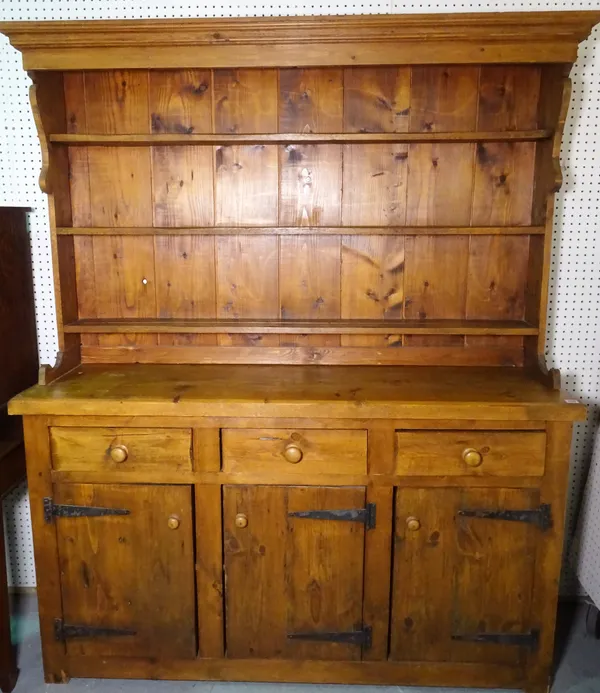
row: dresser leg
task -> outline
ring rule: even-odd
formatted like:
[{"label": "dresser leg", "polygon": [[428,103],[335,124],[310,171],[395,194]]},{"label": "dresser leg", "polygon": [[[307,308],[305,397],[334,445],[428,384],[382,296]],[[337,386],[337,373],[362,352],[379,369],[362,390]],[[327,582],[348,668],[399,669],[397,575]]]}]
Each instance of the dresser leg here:
[{"label": "dresser leg", "polygon": [[547,680],[537,683],[531,682],[526,685],[524,689],[526,693],[551,693],[552,686],[552,682]]},{"label": "dresser leg", "polygon": [[50,684],[68,684],[72,678],[65,672],[60,672],[56,674],[52,673],[46,673],[44,677],[45,683]]}]

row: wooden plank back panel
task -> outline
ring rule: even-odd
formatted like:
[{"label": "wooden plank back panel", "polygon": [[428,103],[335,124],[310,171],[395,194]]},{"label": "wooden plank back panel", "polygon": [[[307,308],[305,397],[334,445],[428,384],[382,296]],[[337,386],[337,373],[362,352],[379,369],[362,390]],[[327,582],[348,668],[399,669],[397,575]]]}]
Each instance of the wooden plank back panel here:
[{"label": "wooden plank back panel", "polygon": [[152,133],[175,133],[184,134],[212,132],[212,75],[210,71],[196,70],[172,71],[154,70],[149,73],[149,104]]},{"label": "wooden plank back panel", "polygon": [[[74,242],[79,318],[201,318],[422,320],[437,319],[521,320],[524,316],[524,278],[532,259],[528,236],[398,236],[343,235],[343,227],[404,226],[526,226],[530,225],[537,145],[532,142],[464,142],[361,144],[270,144],[202,146],[69,147],[74,226],[114,228],[174,228],[215,227],[215,236],[132,237],[130,242],[80,236]],[[64,84],[68,132],[76,134],[188,134],[478,132],[522,130],[539,128],[540,67],[525,65],[481,66],[429,65],[374,67],[69,72]],[[302,335],[210,334],[81,335],[84,346],[232,347],[339,348],[439,348],[423,354],[428,363],[436,353],[457,354],[464,348],[520,350],[520,337],[443,335],[321,335]],[[340,234],[279,237],[268,230],[275,226],[340,228]],[[218,235],[218,228],[257,227],[257,235]],[[112,287],[97,286],[100,273],[107,271]]]}]

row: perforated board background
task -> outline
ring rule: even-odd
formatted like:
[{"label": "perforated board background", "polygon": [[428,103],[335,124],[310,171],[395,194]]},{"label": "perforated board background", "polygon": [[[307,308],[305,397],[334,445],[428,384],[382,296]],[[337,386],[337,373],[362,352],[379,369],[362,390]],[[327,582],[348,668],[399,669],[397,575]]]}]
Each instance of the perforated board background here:
[{"label": "perforated board background", "polygon": [[[598,191],[600,187],[600,169],[597,165],[597,153],[600,149],[600,53],[598,49],[599,33],[596,29],[591,39],[581,46],[578,61],[573,70],[573,97],[562,153],[565,178],[556,209],[547,344],[548,365],[561,368],[564,386],[569,393],[589,405],[588,421],[575,427],[570,478],[568,532],[574,532],[574,519],[592,452],[594,428],[600,411],[600,245],[597,236],[600,231]],[[565,9],[600,9],[600,2],[549,1],[509,2],[458,2],[434,0],[404,3],[393,0],[357,0],[353,2],[315,0],[310,4],[297,0],[279,4],[246,0],[224,0],[216,4],[199,5],[172,0],[56,0],[1,0],[0,15],[1,20],[45,20],[223,16],[256,16],[310,14],[354,14]],[[46,201],[37,184],[41,159],[28,101],[28,78],[21,68],[20,56],[2,36],[0,40],[0,205],[20,205],[32,207],[29,222],[32,237],[33,263],[40,360],[53,364],[56,348],[56,330]],[[11,583],[20,586],[33,586],[35,582],[27,492],[24,485],[13,492],[5,504],[5,511]],[[567,592],[575,590],[573,571],[568,568],[564,585]],[[600,556],[600,540],[597,523],[594,551],[587,554]],[[600,490],[596,513],[600,519]],[[594,579],[600,581],[600,569]]]}]

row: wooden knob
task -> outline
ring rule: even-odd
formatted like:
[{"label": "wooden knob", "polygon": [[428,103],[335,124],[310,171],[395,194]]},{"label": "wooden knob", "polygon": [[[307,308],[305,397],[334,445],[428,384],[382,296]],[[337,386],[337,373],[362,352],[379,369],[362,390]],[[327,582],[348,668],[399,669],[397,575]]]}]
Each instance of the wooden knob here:
[{"label": "wooden knob", "polygon": [[300,462],[303,457],[303,453],[300,447],[293,443],[289,443],[285,448],[284,452],[284,456],[289,463],[295,464]]},{"label": "wooden knob", "polygon": [[169,529],[174,530],[178,529],[180,526],[180,521],[179,517],[175,515],[171,515],[168,520],[167,524],[168,524]]},{"label": "wooden knob", "polygon": [[126,461],[128,457],[128,448],[124,445],[116,445],[110,448],[110,456],[113,461],[117,463],[121,463]]},{"label": "wooden knob", "polygon": [[236,515],[235,522],[236,527],[241,528],[246,528],[248,524],[248,519],[246,515],[242,513],[240,513]]},{"label": "wooden knob", "polygon": [[415,516],[411,516],[406,519],[406,525],[408,530],[411,531],[417,531],[421,528],[421,524],[418,518],[414,517]]},{"label": "wooden knob", "polygon": [[463,451],[462,455],[463,459],[468,466],[473,467],[477,467],[482,464],[483,458],[480,452],[473,448],[468,448]]}]

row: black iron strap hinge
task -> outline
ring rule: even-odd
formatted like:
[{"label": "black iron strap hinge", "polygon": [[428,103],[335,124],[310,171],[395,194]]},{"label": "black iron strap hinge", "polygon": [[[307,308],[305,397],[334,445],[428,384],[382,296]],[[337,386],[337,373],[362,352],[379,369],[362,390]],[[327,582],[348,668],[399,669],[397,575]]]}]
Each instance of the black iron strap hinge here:
[{"label": "black iron strap hinge", "polygon": [[126,509],[111,508],[88,506],[66,505],[54,504],[52,498],[47,497],[43,499],[44,509],[44,519],[46,523],[51,523],[55,517],[67,517],[71,518],[86,517],[96,517],[114,515],[129,515],[130,511]]},{"label": "black iron strap hinge", "polygon": [[473,509],[462,509],[457,512],[459,516],[473,517],[485,519],[501,520],[534,524],[543,531],[549,530],[553,525],[551,506],[547,504],[542,504],[537,509],[515,510],[495,510]]},{"label": "black iron strap hinge", "polygon": [[316,510],[289,512],[288,516],[308,519],[359,522],[364,524],[366,529],[374,529],[376,525],[376,505],[373,503],[368,503],[365,508],[357,509],[325,510]]},{"label": "black iron strap hinge", "polygon": [[287,638],[293,640],[298,640],[322,642],[343,643],[361,646],[365,649],[370,649],[372,645],[372,629],[369,625],[358,630],[331,632],[319,632],[321,631],[288,633]]},{"label": "black iron strap hinge", "polygon": [[502,645],[511,645],[525,647],[535,651],[539,642],[539,630],[535,629],[525,633],[485,633],[457,634],[451,636],[453,640],[481,643],[488,643]]},{"label": "black iron strap hinge", "polygon": [[64,642],[68,639],[79,638],[102,637],[127,636],[133,636],[137,634],[134,630],[122,628],[117,628],[99,627],[83,625],[75,625],[65,624],[62,619],[54,619],[54,628],[55,640]]}]

